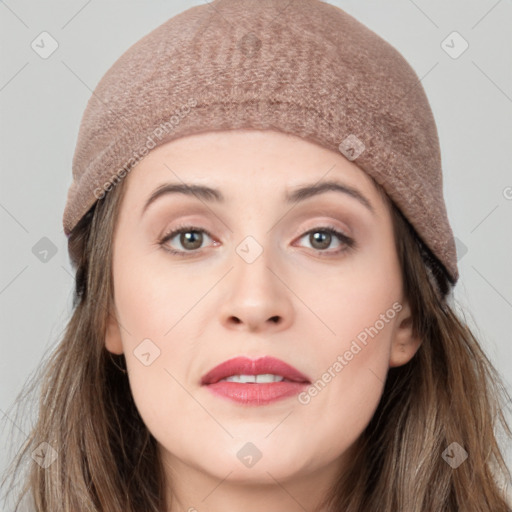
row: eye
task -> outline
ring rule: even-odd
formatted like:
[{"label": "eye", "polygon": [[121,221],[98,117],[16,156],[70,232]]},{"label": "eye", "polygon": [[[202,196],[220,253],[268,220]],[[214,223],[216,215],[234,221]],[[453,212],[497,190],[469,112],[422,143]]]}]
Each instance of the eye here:
[{"label": "eye", "polygon": [[335,255],[355,247],[355,241],[337,229],[333,226],[325,226],[321,227],[317,227],[306,232],[300,239],[307,237],[308,242],[311,244],[311,248],[320,253],[325,253],[333,241],[336,237],[340,242],[340,247],[336,250],[327,252],[327,255]]},{"label": "eye", "polygon": [[[187,225],[185,226],[180,226],[165,235],[158,243],[165,250],[173,254],[178,254],[183,255],[184,253],[196,251],[201,248],[204,238],[203,234],[206,234],[210,239],[211,237],[209,232],[202,228]],[[178,242],[185,250],[176,249],[170,248],[169,243],[174,238],[178,236],[179,234]]]},{"label": "eye", "polygon": [[[165,235],[158,243],[163,249],[172,254],[186,256],[191,255],[200,250],[205,238],[204,235],[212,239],[211,234],[206,230],[197,226],[183,225],[176,228]],[[303,234],[300,239],[307,237],[315,252],[327,255],[335,255],[351,249],[355,247],[355,241],[341,232],[333,226],[325,226],[312,229]],[[336,251],[326,251],[336,237],[340,241],[340,246]],[[172,248],[169,243],[179,235],[177,242],[185,250]]]}]

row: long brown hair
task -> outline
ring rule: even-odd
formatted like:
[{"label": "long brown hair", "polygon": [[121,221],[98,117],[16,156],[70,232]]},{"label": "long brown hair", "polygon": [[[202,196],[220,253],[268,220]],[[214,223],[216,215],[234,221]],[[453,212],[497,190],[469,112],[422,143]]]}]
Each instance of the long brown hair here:
[{"label": "long brown hair", "polygon": [[[512,480],[501,453],[496,428],[501,426],[507,439],[512,433],[501,409],[510,399],[501,379],[470,330],[449,305],[440,302],[428,278],[427,269],[415,232],[393,203],[388,201],[393,219],[396,247],[401,265],[405,296],[410,303],[415,331],[423,341],[416,355],[406,365],[390,369],[381,401],[371,421],[360,437],[352,466],[341,475],[322,505],[329,511],[360,512],[510,512],[502,487]],[[24,462],[28,460],[16,506],[16,512],[24,496],[30,496],[35,512],[162,512],[168,509],[165,474],[156,443],[136,409],[129,386],[124,356],[109,353],[104,346],[106,323],[113,306],[112,247],[116,222],[125,186],[121,182],[89,210],[69,236],[69,249],[76,259],[76,277],[72,315],[60,343],[40,367],[40,373],[18,398],[20,404],[42,382],[37,421],[8,471],[12,485]],[[30,456],[41,443],[48,443],[58,454],[50,465],[35,463]],[[453,442],[468,453],[468,458],[455,469],[441,456]],[[432,259],[434,272],[443,288],[448,287],[443,274]],[[382,196],[387,198],[379,185],[375,183]]]}]

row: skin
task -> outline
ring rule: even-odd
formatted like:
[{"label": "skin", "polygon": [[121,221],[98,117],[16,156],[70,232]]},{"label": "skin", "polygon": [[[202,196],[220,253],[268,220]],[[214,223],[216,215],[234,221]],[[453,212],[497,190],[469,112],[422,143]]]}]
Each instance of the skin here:
[{"label": "skin", "polygon": [[[169,481],[169,492],[174,498],[169,511],[229,512],[243,510],[272,512],[314,510],[341,469],[350,461],[351,449],[371,419],[378,404],[389,367],[403,365],[411,359],[422,342],[413,336],[409,305],[404,300],[389,208],[367,175],[343,155],[297,137],[274,131],[237,130],[193,135],[156,147],[127,174],[127,188],[116,226],[113,257],[114,303],[105,340],[108,351],[125,354],[131,391],[142,418],[158,443]],[[295,396],[262,406],[240,405],[215,395],[199,384],[202,376],[214,366],[234,356],[245,355],[252,358],[268,355],[284,360],[317,383],[364,329],[374,325],[397,302],[401,308],[362,348],[306,405]],[[373,205],[374,213],[348,194],[331,191],[291,204],[284,201],[284,192],[300,186],[333,179],[357,189]],[[142,212],[145,202],[157,187],[167,182],[200,184],[219,189],[226,198],[224,205],[180,194],[163,195]],[[166,246],[189,253],[189,258],[172,255],[159,246],[159,239],[182,221],[212,233],[198,232],[194,243],[177,234]],[[247,236],[253,237],[263,252],[250,264],[235,251]],[[249,441],[263,454],[260,460],[250,468],[241,463],[236,453]],[[330,224],[357,243],[355,247],[335,255],[337,250],[347,248],[343,241],[320,230]],[[145,366],[134,352],[144,339],[151,339],[149,364]],[[317,241],[305,232],[314,228],[328,239]]]}]

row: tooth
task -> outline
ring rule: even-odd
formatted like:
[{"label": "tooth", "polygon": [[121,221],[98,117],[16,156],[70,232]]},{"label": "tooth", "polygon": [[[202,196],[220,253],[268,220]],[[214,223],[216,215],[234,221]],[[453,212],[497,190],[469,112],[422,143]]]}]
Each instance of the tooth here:
[{"label": "tooth", "polygon": [[260,374],[258,375],[234,375],[227,378],[221,379],[220,382],[225,381],[229,382],[248,383],[266,383],[279,382],[284,380],[284,377],[271,374]]},{"label": "tooth", "polygon": [[259,383],[265,383],[278,382],[284,380],[284,377],[271,374],[262,374],[256,376],[256,382]]}]

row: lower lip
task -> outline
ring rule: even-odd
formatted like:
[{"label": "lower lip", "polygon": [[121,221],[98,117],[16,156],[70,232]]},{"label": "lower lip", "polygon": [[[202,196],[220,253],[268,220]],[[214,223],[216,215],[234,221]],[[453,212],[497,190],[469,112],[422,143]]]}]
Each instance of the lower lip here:
[{"label": "lower lip", "polygon": [[296,395],[305,389],[310,384],[302,382],[292,382],[284,381],[258,384],[254,383],[242,383],[223,381],[205,386],[213,393],[239,403],[251,405],[264,405],[282,399]]}]

